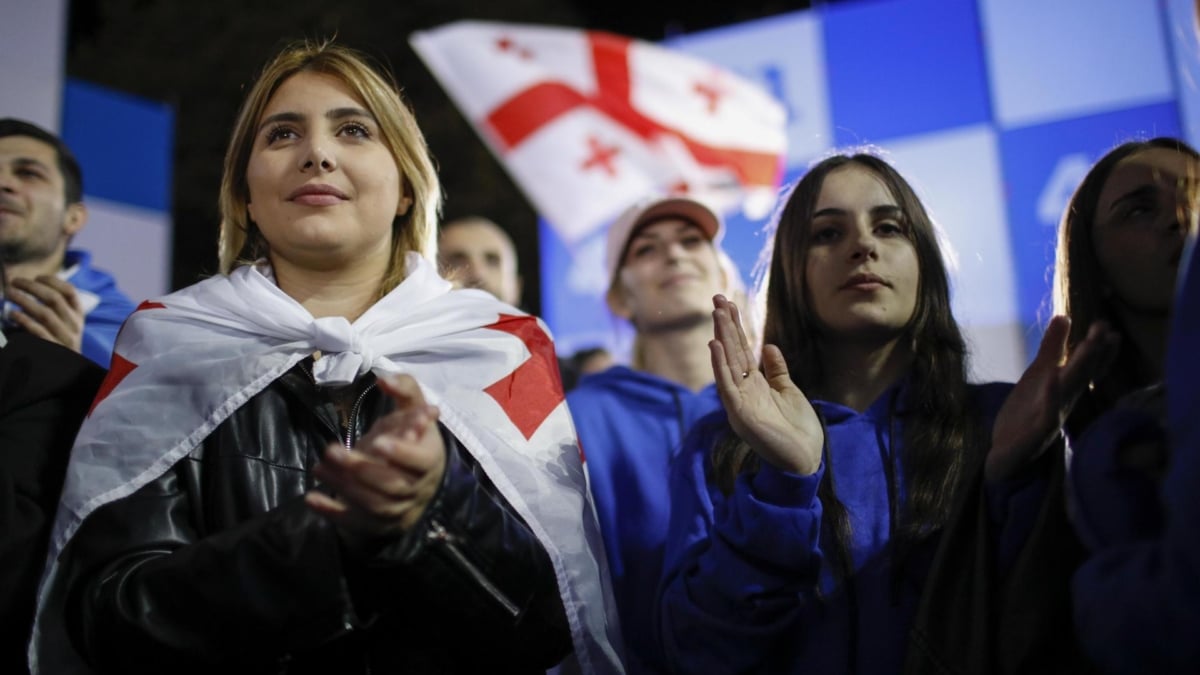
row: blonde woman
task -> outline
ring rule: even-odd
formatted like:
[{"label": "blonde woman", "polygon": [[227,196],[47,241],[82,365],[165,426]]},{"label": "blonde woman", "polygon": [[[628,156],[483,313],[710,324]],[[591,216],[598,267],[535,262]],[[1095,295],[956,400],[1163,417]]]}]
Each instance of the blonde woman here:
[{"label": "blonde woman", "polygon": [[586,672],[620,667],[605,630],[604,593],[574,439],[554,382],[517,376],[525,364],[554,363],[548,340],[533,317],[518,316],[483,292],[451,290],[432,265],[440,189],[423,137],[393,85],[354,51],[327,44],[290,46],[275,58],[249,90],[228,148],[221,197],[221,275],[142,306],[123,330],[111,375],[77,442],[51,545],[60,563],[51,568],[34,641],[34,670],[60,673],[74,651],[95,672],[381,673],[539,672],[563,660],[573,649]]}]

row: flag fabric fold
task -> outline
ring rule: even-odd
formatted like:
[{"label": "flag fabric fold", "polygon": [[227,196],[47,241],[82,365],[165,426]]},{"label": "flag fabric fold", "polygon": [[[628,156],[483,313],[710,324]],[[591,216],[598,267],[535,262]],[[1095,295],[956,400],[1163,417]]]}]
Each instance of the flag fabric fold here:
[{"label": "flag fabric fold", "polygon": [[660,46],[603,32],[516,24],[464,21],[413,34],[411,44],[537,209],[567,243],[579,241],[616,216],[625,207],[648,194],[685,193],[725,212],[742,205],[762,212],[747,214],[761,218],[774,202],[786,145],[785,109],[757,85],[721,67]]}]

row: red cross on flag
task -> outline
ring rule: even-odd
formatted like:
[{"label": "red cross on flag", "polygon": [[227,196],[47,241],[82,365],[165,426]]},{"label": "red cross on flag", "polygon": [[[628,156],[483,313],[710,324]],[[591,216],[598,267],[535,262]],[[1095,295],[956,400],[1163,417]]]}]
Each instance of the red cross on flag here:
[{"label": "red cross on flag", "polygon": [[575,242],[611,220],[630,203],[651,193],[685,192],[725,211],[742,206],[752,218],[764,216],[775,200],[786,140],[784,108],[755,84],[731,72],[691,56],[648,43],[601,32],[517,24],[462,21],[412,35],[413,46],[534,205],[568,243]]}]

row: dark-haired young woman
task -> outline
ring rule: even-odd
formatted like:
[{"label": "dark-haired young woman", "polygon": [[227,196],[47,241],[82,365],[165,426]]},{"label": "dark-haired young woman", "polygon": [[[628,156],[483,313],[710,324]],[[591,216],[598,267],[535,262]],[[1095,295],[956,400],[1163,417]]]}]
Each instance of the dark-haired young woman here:
[{"label": "dark-haired young woman", "polygon": [[1009,385],[968,385],[964,340],[951,312],[947,275],[931,220],[909,184],[887,163],[869,154],[833,156],[816,165],[793,189],[779,217],[770,269],[762,367],[738,326],[738,310],[722,297],[715,300],[712,358],[724,411],[696,427],[673,469],[673,508],[659,612],[659,635],[669,663],[679,672],[900,673],[910,641],[909,635],[941,529],[957,511],[964,487],[987,470],[987,500],[995,504],[997,560],[1010,559],[1029,525],[1019,504],[1040,497],[1040,485],[1019,477],[1058,429],[1052,420],[1031,420],[1048,390],[1077,387],[1079,369],[1091,364],[1094,343],[1060,367],[1062,322],[1055,323],[1034,364],[1016,387],[1022,392],[1005,403]]}]

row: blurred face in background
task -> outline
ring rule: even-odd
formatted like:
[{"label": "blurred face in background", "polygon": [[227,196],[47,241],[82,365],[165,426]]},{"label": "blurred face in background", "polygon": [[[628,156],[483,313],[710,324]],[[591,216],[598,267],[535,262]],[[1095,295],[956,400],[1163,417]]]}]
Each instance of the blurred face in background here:
[{"label": "blurred face in background", "polygon": [[471,218],[454,221],[443,226],[438,245],[438,258],[444,273],[464,286],[484,290],[506,303],[515,306],[519,305],[522,285],[517,269],[517,256],[512,241],[505,232],[492,222],[481,218]]},{"label": "blurred face in background", "polygon": [[1171,307],[1182,249],[1188,232],[1195,231],[1196,210],[1191,190],[1197,178],[1197,161],[1187,155],[1167,148],[1150,148],[1127,157],[1116,165],[1104,184],[1098,200],[1092,232],[1094,252],[1106,285],[1096,291],[1107,294],[1119,310],[1128,314],[1158,316],[1165,315]]},{"label": "blurred face in background", "polygon": [[55,149],[49,144],[27,136],[13,135],[0,138],[0,255],[11,265],[61,258],[71,236],[81,229],[86,219],[86,212],[82,204],[66,204],[65,180],[60,170]]},{"label": "blurred face in background", "polygon": [[630,237],[615,283],[609,293],[608,300],[613,313],[630,321],[640,332],[673,327],[698,321],[710,321],[713,295],[726,291],[725,274],[712,242],[699,226],[688,220],[676,217],[668,217],[639,227]]}]

